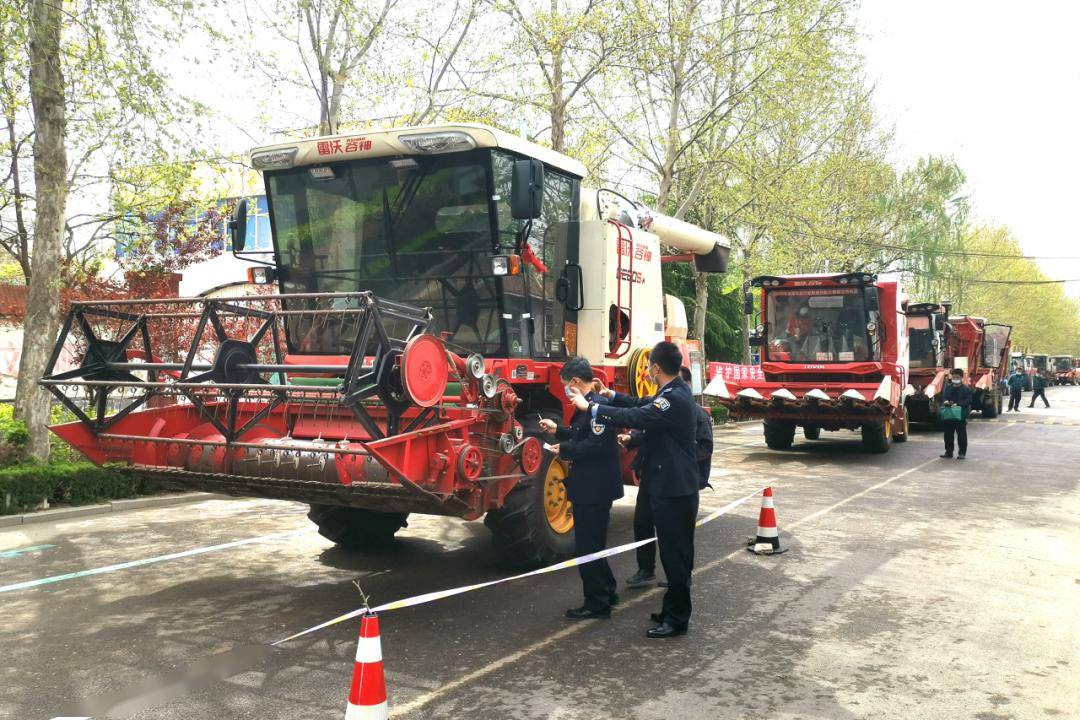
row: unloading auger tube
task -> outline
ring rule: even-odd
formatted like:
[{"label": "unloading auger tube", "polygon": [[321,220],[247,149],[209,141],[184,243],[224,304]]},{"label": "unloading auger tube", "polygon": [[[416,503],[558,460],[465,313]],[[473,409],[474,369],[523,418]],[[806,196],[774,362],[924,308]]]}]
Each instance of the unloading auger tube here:
[{"label": "unloading auger tube", "polygon": [[[430,332],[431,311],[357,292],[264,295],[219,299],[202,298],[148,299],[75,303],[68,314],[40,385],[52,392],[78,419],[52,429],[96,463],[112,462],[195,489],[403,513],[418,512],[476,518],[498,505],[520,477],[538,472],[544,454],[537,438],[527,436],[513,412],[520,401],[509,383],[494,376],[482,356],[455,354]],[[320,346],[338,345],[341,355],[304,355],[305,339],[318,337]]]}]

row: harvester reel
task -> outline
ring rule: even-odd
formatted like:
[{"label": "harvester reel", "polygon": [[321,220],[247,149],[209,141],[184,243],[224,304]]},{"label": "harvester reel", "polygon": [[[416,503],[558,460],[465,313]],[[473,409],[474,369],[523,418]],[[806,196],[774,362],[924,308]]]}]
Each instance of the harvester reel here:
[{"label": "harvester reel", "polygon": [[[145,357],[151,357],[150,340],[145,315],[74,306],[68,314],[42,379],[48,381],[44,386],[95,433],[103,431],[146,402],[154,392],[147,388],[129,402],[121,406],[114,415],[107,417],[109,394],[118,387],[107,383],[141,383],[142,379],[129,371],[115,366],[127,362],[129,349],[134,353],[140,352],[129,347],[138,336]],[[54,374],[54,370],[64,347],[72,337],[76,323],[82,331],[86,348],[78,368]],[[61,387],[63,381],[85,382],[94,399],[94,414],[93,418],[63,393]],[[117,341],[100,338],[89,321],[90,317],[132,322],[130,326]],[[156,373],[151,372],[150,381],[156,380]]]}]

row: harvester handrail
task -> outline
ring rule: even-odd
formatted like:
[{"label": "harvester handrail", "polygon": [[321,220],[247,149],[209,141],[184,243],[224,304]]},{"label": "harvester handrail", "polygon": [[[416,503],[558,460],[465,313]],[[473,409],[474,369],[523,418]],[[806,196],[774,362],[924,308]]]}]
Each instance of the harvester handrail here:
[{"label": "harvester handrail", "polygon": [[[142,298],[99,300],[80,300],[71,302],[73,306],[111,306],[133,304],[213,303],[252,302],[270,300],[293,299],[327,299],[350,298],[376,298],[371,291],[356,291],[354,292],[301,293],[292,293],[265,295],[251,295],[227,297],[208,297],[204,296],[165,298]],[[402,304],[387,300],[379,299],[379,303],[403,306]]]}]

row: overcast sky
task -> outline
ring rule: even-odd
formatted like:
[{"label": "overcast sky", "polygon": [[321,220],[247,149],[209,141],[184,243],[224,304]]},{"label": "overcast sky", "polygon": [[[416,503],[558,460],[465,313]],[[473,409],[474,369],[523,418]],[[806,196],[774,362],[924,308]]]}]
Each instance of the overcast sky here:
[{"label": "overcast sky", "polygon": [[[859,23],[865,36],[863,46],[882,121],[896,128],[896,161],[905,165],[928,153],[952,155],[966,172],[977,220],[1005,224],[1013,230],[1026,254],[1080,257],[1078,216],[1080,152],[1078,145],[1080,74],[1080,2],[1070,0],[1024,3],[990,0],[864,0]],[[1040,261],[1047,274],[1060,279],[1080,278],[1080,261]],[[1080,296],[1080,281],[1066,286],[1071,294]]]}]

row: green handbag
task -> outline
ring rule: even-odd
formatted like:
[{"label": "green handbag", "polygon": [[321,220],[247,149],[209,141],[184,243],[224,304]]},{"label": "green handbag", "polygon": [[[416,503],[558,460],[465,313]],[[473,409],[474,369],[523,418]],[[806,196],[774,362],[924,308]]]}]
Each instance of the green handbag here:
[{"label": "green handbag", "polygon": [[953,420],[957,421],[962,420],[962,407],[958,405],[954,405],[952,406],[942,406],[939,410],[939,416],[942,421],[948,421]]}]

